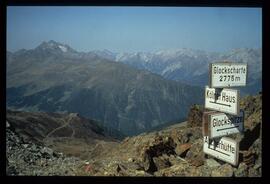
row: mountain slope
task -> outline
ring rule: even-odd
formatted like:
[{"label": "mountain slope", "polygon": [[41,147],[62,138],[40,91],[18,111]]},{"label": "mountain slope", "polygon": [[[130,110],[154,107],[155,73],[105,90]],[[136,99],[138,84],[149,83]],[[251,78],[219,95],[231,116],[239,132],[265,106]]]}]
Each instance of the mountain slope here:
[{"label": "mountain slope", "polygon": [[189,119],[196,121],[194,124],[189,120],[185,124],[181,123],[176,124],[155,132],[145,133],[135,136],[126,138],[116,147],[108,151],[94,161],[90,162],[91,167],[95,168],[95,172],[91,171],[88,172],[89,175],[102,176],[157,176],[208,177],[260,177],[262,173],[262,133],[262,96],[261,94],[254,96],[248,96],[241,99],[240,104],[241,108],[245,110],[244,131],[242,134],[227,135],[239,142],[239,160],[238,165],[234,166],[222,161],[207,155],[203,153],[202,116],[203,108],[197,109],[196,108],[190,109],[190,115]]},{"label": "mountain slope", "polygon": [[100,125],[100,123],[95,121],[86,119],[75,113],[67,114],[36,112],[14,111],[8,110],[6,114],[7,116],[7,121],[17,134],[22,137],[24,142],[31,142],[35,143],[39,145],[44,145],[49,147],[56,151],[65,153],[66,155],[75,156],[86,159],[90,157],[95,150],[95,146],[98,144],[105,144],[111,146],[118,144],[119,140],[125,137],[120,133],[117,134],[109,132]]},{"label": "mountain slope", "polygon": [[169,81],[155,74],[142,70],[136,69],[121,63],[114,62],[101,58],[94,53],[79,53],[71,49],[66,49],[71,51],[63,52],[60,48],[55,52],[55,44],[64,45],[54,42],[51,46],[51,41],[42,44],[35,49],[16,53],[9,57],[7,63],[7,105],[9,108],[38,111],[44,111],[53,112],[57,111],[64,112],[77,112],[83,116],[103,122],[105,127],[111,127],[129,135],[137,134],[160,124],[185,117],[190,105],[197,103],[202,103],[203,97],[203,92],[201,88],[190,86],[173,81]]},{"label": "mountain slope", "polygon": [[11,176],[20,176],[24,175],[29,176],[49,176],[53,175],[66,176],[75,176],[77,171],[84,162],[78,158],[74,157],[68,157],[62,153],[57,152],[43,145],[41,145],[31,141],[24,141],[22,137],[18,133],[13,130],[14,128],[9,123],[5,123],[7,124],[6,131],[6,175]]},{"label": "mountain slope", "polygon": [[[239,165],[233,166],[227,163],[204,154],[203,149],[202,121],[202,112],[205,110],[197,105],[190,109],[187,123],[179,122],[175,125],[164,128],[161,130],[130,137],[127,137],[120,142],[110,141],[108,136],[104,141],[98,138],[99,142],[93,142],[94,132],[101,132],[95,130],[93,121],[87,121],[75,114],[69,114],[16,112],[8,111],[7,114],[6,130],[7,134],[6,138],[7,152],[6,156],[7,170],[7,175],[75,175],[79,176],[83,175],[90,176],[153,176],[212,177],[260,177],[262,174],[262,94],[254,96],[248,96],[240,100],[240,107],[245,111],[244,126],[245,128],[242,134],[227,135],[239,142]],[[82,159],[72,157],[67,157],[60,153],[56,152],[60,144],[55,140],[64,139],[63,134],[75,135],[66,141],[62,141],[60,145],[66,145],[70,146],[70,150],[77,152],[69,155],[76,155]],[[54,140],[53,143],[58,143],[57,146],[50,146],[47,141],[43,143],[53,149],[51,149],[43,145],[39,145],[32,143],[33,138],[38,137],[44,133],[45,140],[47,135]],[[70,131],[57,132],[56,128],[65,126],[65,122],[69,122],[69,124],[77,133],[74,134]],[[84,142],[77,138],[85,135],[90,141]],[[25,139],[25,132],[27,132],[30,140]],[[99,138],[106,138],[98,133]],[[74,142],[76,138],[80,142]],[[77,149],[80,145],[83,149]],[[85,128],[85,126],[90,126],[90,128]],[[81,128],[81,133],[78,132]]]}]

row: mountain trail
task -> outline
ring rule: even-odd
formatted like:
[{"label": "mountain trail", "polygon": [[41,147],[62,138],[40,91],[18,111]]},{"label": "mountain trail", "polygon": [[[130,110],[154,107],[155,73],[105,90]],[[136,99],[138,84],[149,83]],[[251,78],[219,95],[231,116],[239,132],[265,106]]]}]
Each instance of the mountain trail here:
[{"label": "mountain trail", "polygon": [[69,127],[72,129],[72,133],[71,137],[74,137],[75,131],[74,130],[70,125],[70,124],[72,117],[68,117],[68,120],[62,120],[60,121],[65,121],[65,123],[61,126],[54,129],[46,135],[46,136],[43,140],[47,139],[48,138],[54,133],[59,130],[68,126]]}]

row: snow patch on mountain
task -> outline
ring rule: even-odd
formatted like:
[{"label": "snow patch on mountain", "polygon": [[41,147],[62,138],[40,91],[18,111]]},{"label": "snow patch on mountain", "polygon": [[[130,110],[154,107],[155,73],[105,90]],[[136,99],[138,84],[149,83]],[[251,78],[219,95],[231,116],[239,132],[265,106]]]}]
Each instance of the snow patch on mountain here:
[{"label": "snow patch on mountain", "polygon": [[163,70],[161,74],[163,75],[169,72],[172,72],[176,70],[181,68],[182,67],[182,63],[181,62],[179,63],[175,63],[171,65],[170,65]]},{"label": "snow patch on mountain", "polygon": [[61,45],[57,46],[64,52],[67,52],[67,48]]}]

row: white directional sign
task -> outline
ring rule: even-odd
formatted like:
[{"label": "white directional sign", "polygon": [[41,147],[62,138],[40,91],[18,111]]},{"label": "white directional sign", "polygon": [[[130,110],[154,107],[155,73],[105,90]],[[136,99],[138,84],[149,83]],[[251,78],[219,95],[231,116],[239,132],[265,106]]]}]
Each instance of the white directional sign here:
[{"label": "white directional sign", "polygon": [[205,128],[204,129],[204,134],[205,136],[209,136],[210,139],[220,137],[227,135],[238,133],[240,133],[243,131],[244,127],[244,112],[242,109],[239,116],[233,116],[222,113],[216,112],[204,113],[203,122]]},{"label": "white directional sign", "polygon": [[217,87],[218,88],[238,86],[244,86],[246,85],[247,77],[247,64],[242,63],[222,62],[220,63],[211,63],[210,66],[210,82],[209,86],[213,88]]},{"label": "white directional sign", "polygon": [[239,149],[239,143],[232,139],[227,137],[223,137],[217,140],[213,139],[209,139],[209,137],[208,136],[204,136],[204,140],[203,149],[204,153],[208,154],[226,162],[230,163],[233,165],[237,165],[238,163],[238,159],[239,153],[238,155]]},{"label": "white directional sign", "polygon": [[227,88],[221,89],[209,88],[207,85],[205,88],[205,108],[212,109],[210,110],[215,110],[231,114],[236,115],[240,114],[239,113],[239,92],[238,90],[230,89],[225,89]]}]

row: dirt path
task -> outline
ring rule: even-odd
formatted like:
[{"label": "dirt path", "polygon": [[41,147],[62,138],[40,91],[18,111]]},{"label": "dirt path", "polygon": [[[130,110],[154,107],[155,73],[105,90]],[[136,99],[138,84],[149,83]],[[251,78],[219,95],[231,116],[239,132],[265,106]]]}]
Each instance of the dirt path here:
[{"label": "dirt path", "polygon": [[71,137],[74,137],[75,131],[74,130],[70,125],[70,124],[72,117],[69,117],[68,120],[60,120],[65,122],[64,123],[62,126],[56,128],[47,134],[45,138],[44,139],[48,138],[49,137],[54,133],[59,130],[66,127],[67,126],[69,126],[72,130],[73,131]]},{"label": "dirt path", "polygon": [[71,138],[74,138],[75,132],[75,131],[70,125],[69,123],[69,126],[72,130]]}]

